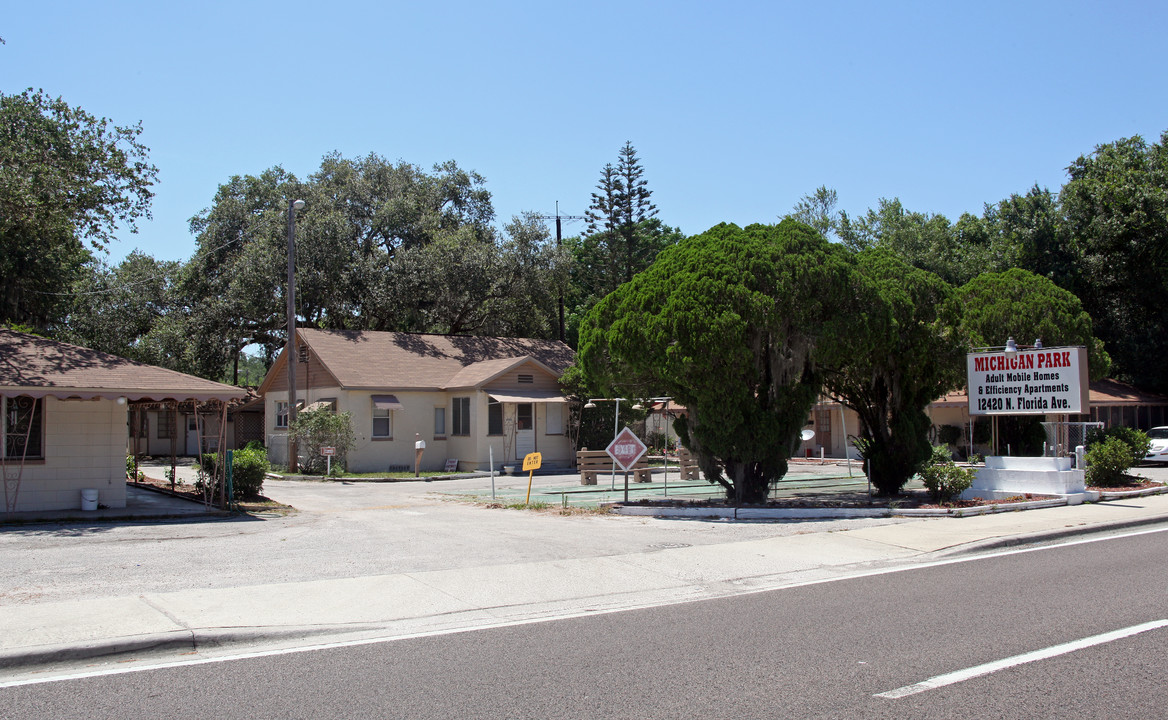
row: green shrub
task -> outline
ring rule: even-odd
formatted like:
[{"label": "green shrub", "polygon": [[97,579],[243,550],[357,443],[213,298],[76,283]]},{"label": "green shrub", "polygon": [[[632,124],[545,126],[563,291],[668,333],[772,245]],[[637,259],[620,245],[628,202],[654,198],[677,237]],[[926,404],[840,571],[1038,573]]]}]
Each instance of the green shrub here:
[{"label": "green shrub", "polygon": [[334,472],[341,472],[345,466],[347,452],[355,446],[356,439],[352,427],[351,414],[347,412],[334,413],[328,408],[299,413],[289,429],[298,446],[300,471],[306,474],[317,474],[324,475],[329,464],[328,460],[320,454],[321,447],[334,447],[336,452],[330,464]]},{"label": "green shrub", "polygon": [[1126,474],[1127,470],[1134,464],[1131,447],[1123,440],[1117,437],[1110,437],[1092,443],[1087,450],[1085,480],[1087,485],[1098,487],[1109,487],[1127,484],[1129,480]]},{"label": "green shrub", "polygon": [[232,487],[235,498],[242,498],[258,496],[261,492],[265,475],[270,468],[266,452],[262,447],[258,449],[251,449],[249,445],[246,449],[234,451],[232,459]]},{"label": "green shrub", "polygon": [[[257,496],[261,492],[264,478],[270,467],[266,452],[263,448],[253,449],[250,444],[242,450],[235,450],[232,454],[232,487],[234,499]],[[214,477],[219,461],[219,453],[205,453],[201,457],[199,466],[202,472],[195,487],[201,491],[204,486],[204,477]],[[218,490],[217,486],[211,494],[215,496]]]},{"label": "green shrub", "polygon": [[937,441],[942,445],[956,445],[962,437],[963,433],[961,428],[953,425],[942,425],[937,428]]},{"label": "green shrub", "polygon": [[951,461],[926,466],[919,474],[932,499],[937,503],[946,502],[954,499],[971,486],[976,474],[976,470],[959,467]]},{"label": "green shrub", "polygon": [[932,445],[931,455],[927,465],[935,465],[952,461],[952,454],[949,448],[944,445]]},{"label": "green shrub", "polygon": [[1088,449],[1098,443],[1111,439],[1116,439],[1124,443],[1129,449],[1132,459],[1132,465],[1142,462],[1150,448],[1150,441],[1146,434],[1138,429],[1127,427],[1115,427],[1104,429],[1093,429],[1087,433],[1086,441]]}]

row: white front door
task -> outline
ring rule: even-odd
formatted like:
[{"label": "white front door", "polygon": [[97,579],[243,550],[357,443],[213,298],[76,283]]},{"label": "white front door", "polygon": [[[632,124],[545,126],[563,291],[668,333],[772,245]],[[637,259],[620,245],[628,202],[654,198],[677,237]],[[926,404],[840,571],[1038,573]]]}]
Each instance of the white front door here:
[{"label": "white front door", "polygon": [[199,456],[198,447],[198,433],[197,416],[193,415],[188,415],[186,420],[187,424],[186,443],[186,455]]},{"label": "white front door", "polygon": [[534,407],[533,403],[518,403],[516,407],[516,460],[522,459],[528,454],[535,452]]}]

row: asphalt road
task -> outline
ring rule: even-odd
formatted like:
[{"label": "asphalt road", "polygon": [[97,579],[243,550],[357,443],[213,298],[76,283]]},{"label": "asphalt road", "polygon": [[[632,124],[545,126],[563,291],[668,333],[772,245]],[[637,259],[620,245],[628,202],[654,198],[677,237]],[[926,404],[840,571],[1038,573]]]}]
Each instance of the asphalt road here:
[{"label": "asphalt road", "polygon": [[[489,478],[456,481],[336,484],[268,481],[264,493],[299,510],[294,515],[239,519],[203,518],[182,522],[42,524],[0,527],[0,555],[4,560],[4,572],[0,572],[0,605],[86,599],[140,593],[357,577],[587,557],[600,557],[687,545],[707,545],[776,536],[906,522],[903,518],[765,523],[639,518],[585,514],[564,517],[556,513],[484,508],[440,493],[478,489],[490,497]],[[527,478],[499,478],[499,484],[526,485]]]},{"label": "asphalt road", "polygon": [[906,718],[1165,717],[1168,630],[1164,627],[897,699],[877,695],[941,675],[1168,617],[1168,565],[1164,561],[1165,532],[1154,532],[709,601],[495,629],[0,689],[0,718],[286,717],[489,718],[763,718]]}]

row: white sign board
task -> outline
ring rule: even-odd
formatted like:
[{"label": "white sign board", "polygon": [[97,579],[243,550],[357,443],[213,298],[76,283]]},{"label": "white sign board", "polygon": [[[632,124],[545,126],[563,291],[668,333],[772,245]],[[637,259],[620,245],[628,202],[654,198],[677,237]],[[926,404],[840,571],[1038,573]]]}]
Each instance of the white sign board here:
[{"label": "white sign board", "polygon": [[1011,354],[1001,351],[971,353],[967,355],[967,381],[970,415],[1079,414],[1089,412],[1087,352],[1085,347],[1066,347],[1060,348],[1021,350]]}]

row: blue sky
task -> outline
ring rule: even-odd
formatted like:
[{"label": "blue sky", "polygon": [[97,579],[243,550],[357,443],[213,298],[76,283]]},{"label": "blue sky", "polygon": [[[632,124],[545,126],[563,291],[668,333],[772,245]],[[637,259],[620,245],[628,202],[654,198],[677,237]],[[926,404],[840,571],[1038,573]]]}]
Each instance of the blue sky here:
[{"label": "blue sky", "polygon": [[160,172],[151,219],[110,247],[113,261],[137,247],[161,259],[187,259],[196,247],[187,220],[209,205],[219,184],[278,165],[304,178],[328,151],[354,157],[372,152],[425,167],[450,159],[485,176],[500,224],[526,210],[582,215],[604,165],[628,139],[637,148],[662,221],[692,235],[720,222],[773,222],[820,184],[838,189],[841,209],[860,214],[883,197],[899,197],[908,209],[958,216],[1038,184],[1058,190],[1069,162],[1100,144],[1139,133],[1152,142],[1168,127],[1168,78],[1163,62],[1168,5],[1148,2],[937,3],[615,2],[267,3],[13,2],[0,19],[0,93],[39,88],[122,125],[143,122],[142,138]]}]

